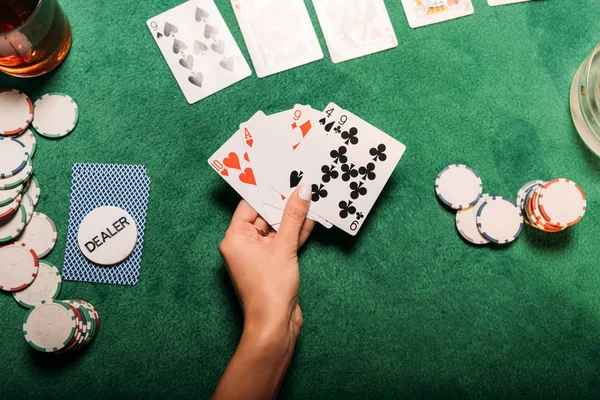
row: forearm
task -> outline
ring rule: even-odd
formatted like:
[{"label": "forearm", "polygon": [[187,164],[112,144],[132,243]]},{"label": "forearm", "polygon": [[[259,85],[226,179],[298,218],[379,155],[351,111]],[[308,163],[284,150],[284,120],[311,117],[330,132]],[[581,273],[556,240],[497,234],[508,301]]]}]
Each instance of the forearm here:
[{"label": "forearm", "polygon": [[246,326],[237,349],[217,387],[212,399],[268,399],[276,397],[284,378],[294,351],[296,339],[295,335],[291,334],[287,328],[256,329]]}]

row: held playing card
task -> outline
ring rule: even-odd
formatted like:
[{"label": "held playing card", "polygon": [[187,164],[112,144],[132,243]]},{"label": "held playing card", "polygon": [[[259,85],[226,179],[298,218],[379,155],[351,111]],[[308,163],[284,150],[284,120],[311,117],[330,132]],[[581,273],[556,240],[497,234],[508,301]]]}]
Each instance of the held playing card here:
[{"label": "held playing card", "polygon": [[530,1],[532,0],[488,0],[488,4],[491,6],[497,6],[511,4],[526,2]]},{"label": "held playing card", "polygon": [[446,21],[470,15],[474,12],[471,0],[402,0],[402,4],[410,27],[415,28]]},{"label": "held playing card", "polygon": [[337,63],[397,47],[398,43],[385,5],[383,0],[312,0],[333,62]]},{"label": "held playing card", "polygon": [[167,62],[188,103],[192,104],[209,96],[251,75],[249,67],[216,6],[212,0],[191,0],[153,18],[147,21],[147,25]]},{"label": "held playing card", "polygon": [[258,77],[261,78],[303,65],[323,58],[323,54],[303,0],[231,0],[232,5]]}]

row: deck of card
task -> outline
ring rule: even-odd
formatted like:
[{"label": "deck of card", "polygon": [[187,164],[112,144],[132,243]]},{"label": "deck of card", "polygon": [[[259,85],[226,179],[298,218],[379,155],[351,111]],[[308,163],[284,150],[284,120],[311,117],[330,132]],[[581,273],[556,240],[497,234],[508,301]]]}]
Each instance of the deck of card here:
[{"label": "deck of card", "polygon": [[470,15],[474,13],[472,0],[402,0],[402,4],[410,27],[415,28],[446,21]]},{"label": "deck of card", "polygon": [[209,165],[239,193],[276,231],[279,226],[288,197],[301,183],[312,187],[312,199],[309,218],[317,221],[327,228],[334,225],[351,235],[356,235],[359,231],[405,151],[404,145],[354,114],[331,102],[322,112],[305,105],[297,105],[292,109],[270,115],[259,111],[249,120],[240,124],[239,128],[223,146],[208,161]]}]

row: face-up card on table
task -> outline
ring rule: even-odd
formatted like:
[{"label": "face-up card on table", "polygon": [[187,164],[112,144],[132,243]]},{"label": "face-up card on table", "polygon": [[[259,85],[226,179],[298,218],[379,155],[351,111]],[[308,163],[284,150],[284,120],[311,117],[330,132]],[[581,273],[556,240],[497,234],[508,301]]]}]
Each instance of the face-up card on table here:
[{"label": "face-up card on table", "polygon": [[415,28],[446,21],[470,15],[474,13],[472,4],[472,0],[402,0],[402,4],[410,27]]},{"label": "face-up card on table", "polygon": [[496,6],[512,4],[525,2],[532,1],[530,0],[488,0],[488,4],[491,6]]},{"label": "face-up card on table", "polygon": [[147,25],[167,62],[188,103],[192,104],[209,96],[251,75],[251,71],[248,65],[216,6],[213,0],[192,0],[148,20]]},{"label": "face-up card on table", "polygon": [[261,78],[303,65],[323,58],[323,54],[307,10],[303,0],[231,0],[232,5],[258,77]]},{"label": "face-up card on table", "polygon": [[312,0],[333,62],[337,63],[397,47],[398,42],[385,5],[384,0]]}]

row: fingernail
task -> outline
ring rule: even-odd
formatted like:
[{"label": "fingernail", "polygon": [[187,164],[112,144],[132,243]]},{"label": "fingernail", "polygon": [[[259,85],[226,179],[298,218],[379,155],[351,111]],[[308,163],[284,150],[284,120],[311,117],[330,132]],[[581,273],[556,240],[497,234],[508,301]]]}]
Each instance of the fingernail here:
[{"label": "fingernail", "polygon": [[311,189],[311,185],[302,184],[299,189],[298,192],[298,197],[304,201],[308,202],[310,200],[312,193]]}]

